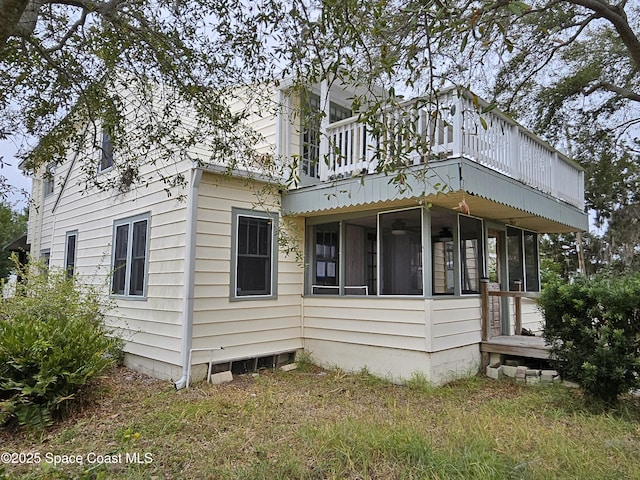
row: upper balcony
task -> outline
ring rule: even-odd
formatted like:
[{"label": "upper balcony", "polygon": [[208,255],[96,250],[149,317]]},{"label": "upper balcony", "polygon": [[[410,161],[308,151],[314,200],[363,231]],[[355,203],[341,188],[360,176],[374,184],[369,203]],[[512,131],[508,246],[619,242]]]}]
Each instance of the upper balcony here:
[{"label": "upper balcony", "polygon": [[459,94],[457,90],[452,89],[438,97],[437,105],[412,102],[397,109],[384,111],[374,122],[377,127],[364,123],[360,117],[354,116],[335,121],[335,115],[326,112],[319,132],[326,132],[315,136],[310,134],[308,141],[316,145],[303,151],[303,165],[307,164],[307,176],[316,181],[324,182],[384,171],[388,165],[406,167],[456,158],[465,158],[558,199],[581,210],[584,206],[584,171],[579,165],[505,115],[489,108],[487,104],[470,93]]}]

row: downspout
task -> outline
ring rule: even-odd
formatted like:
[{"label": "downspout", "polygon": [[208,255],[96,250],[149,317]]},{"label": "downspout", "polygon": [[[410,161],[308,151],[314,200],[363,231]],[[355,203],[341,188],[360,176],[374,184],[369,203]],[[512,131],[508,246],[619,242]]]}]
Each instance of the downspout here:
[{"label": "downspout", "polygon": [[190,352],[192,347],[193,315],[194,303],[195,259],[197,228],[197,217],[199,186],[202,175],[202,171],[199,167],[194,166],[191,172],[191,190],[189,196],[189,201],[187,215],[186,237],[185,248],[185,266],[184,295],[182,339],[182,376],[175,384],[176,391],[184,388],[188,383]]}]

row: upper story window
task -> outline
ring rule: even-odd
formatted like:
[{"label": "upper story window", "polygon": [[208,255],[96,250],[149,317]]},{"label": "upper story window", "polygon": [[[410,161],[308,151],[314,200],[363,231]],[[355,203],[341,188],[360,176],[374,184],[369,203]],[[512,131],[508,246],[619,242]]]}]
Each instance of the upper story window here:
[{"label": "upper story window", "polygon": [[112,263],[113,272],[111,294],[135,297],[146,297],[146,283],[149,242],[149,213],[114,222],[114,233]]},{"label": "upper story window", "polygon": [[46,197],[53,194],[55,185],[55,167],[52,163],[46,167],[46,168],[43,180],[44,182],[44,196]]},{"label": "upper story window", "polygon": [[[319,160],[320,136],[320,119],[319,112],[321,111],[320,98],[318,95],[310,94],[307,101],[307,110],[302,121],[301,168],[301,174],[307,177],[318,178],[320,177],[318,164]],[[350,117],[352,114],[351,110],[333,102],[330,102],[329,111],[329,123],[333,123]]]},{"label": "upper story window", "polygon": [[75,271],[76,260],[77,244],[77,231],[66,232],[65,251],[65,270],[68,276],[71,277],[74,275]]},{"label": "upper story window", "polygon": [[102,131],[101,148],[101,156],[99,165],[98,170],[100,172],[107,170],[113,166],[113,147],[112,140],[111,129],[105,126]]},{"label": "upper story window", "polygon": [[276,214],[237,209],[232,210],[233,217],[232,224],[233,235],[232,262],[231,299],[237,299],[259,297],[275,298],[277,294],[277,243],[274,239],[275,233],[274,225],[278,218]]}]

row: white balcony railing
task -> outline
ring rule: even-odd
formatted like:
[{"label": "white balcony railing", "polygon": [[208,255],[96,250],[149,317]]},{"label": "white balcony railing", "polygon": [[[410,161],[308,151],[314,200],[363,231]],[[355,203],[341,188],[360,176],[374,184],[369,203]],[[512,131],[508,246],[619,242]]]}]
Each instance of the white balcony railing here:
[{"label": "white balcony railing", "polygon": [[464,157],[580,208],[584,207],[584,179],[582,169],[574,162],[506,116],[493,110],[480,115],[480,110],[486,106],[481,100],[474,100],[471,94],[460,96],[453,90],[439,98],[439,114],[435,120],[426,108],[407,107],[381,117],[379,133],[375,135],[355,117],[330,124],[326,130],[326,135],[320,146],[319,172],[321,181],[328,181],[340,178],[346,178],[366,172],[374,173],[388,163],[401,162],[407,166],[451,158]]}]

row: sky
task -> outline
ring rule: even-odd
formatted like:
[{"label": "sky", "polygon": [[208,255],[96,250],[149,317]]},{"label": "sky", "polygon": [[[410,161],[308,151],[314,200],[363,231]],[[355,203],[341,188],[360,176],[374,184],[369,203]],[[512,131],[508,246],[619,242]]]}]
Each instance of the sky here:
[{"label": "sky", "polygon": [[31,186],[31,180],[22,174],[18,168],[19,160],[14,157],[19,147],[10,140],[0,140],[0,157],[3,157],[2,164],[0,167],[0,176],[5,177],[12,188],[8,196],[8,202],[17,209],[26,207],[28,199],[22,191],[30,192]]}]

